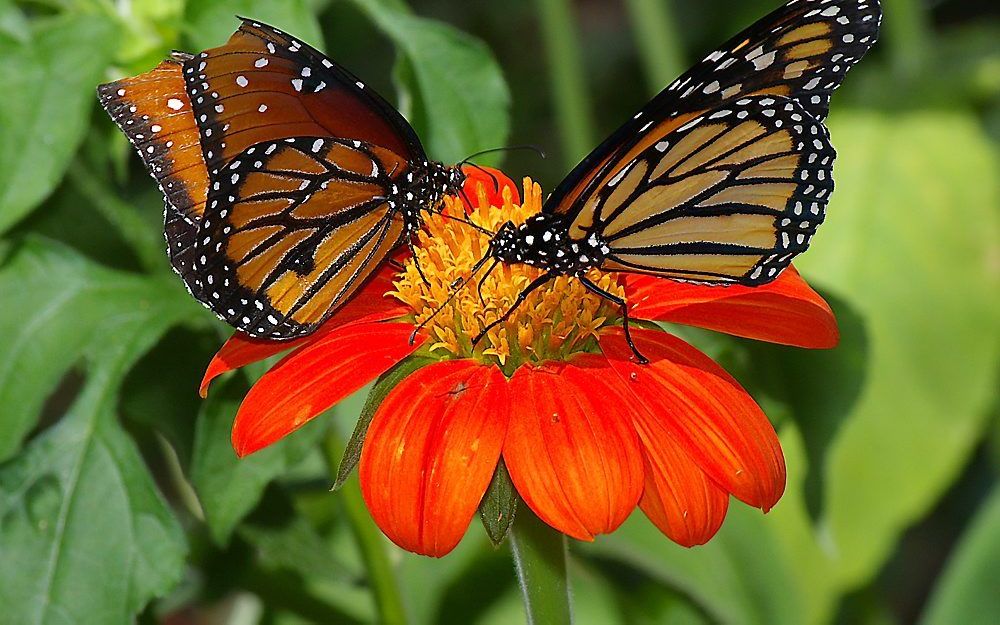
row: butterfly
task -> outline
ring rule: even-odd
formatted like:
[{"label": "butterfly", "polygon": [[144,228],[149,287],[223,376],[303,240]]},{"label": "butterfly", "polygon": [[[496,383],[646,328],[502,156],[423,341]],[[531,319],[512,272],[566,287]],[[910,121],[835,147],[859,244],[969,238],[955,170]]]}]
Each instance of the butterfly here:
[{"label": "butterfly", "polygon": [[465,177],[460,168],[429,160],[411,124],[375,91],[315,49],[276,28],[241,17],[242,24],[225,45],[193,55],[177,52],[148,73],[99,86],[101,104],[133,144],[165,196],[164,228],[170,262],[193,296],[224,320],[250,336],[272,339],[290,339],[312,333],[350,298],[399,244],[408,243],[422,225],[421,210],[437,210],[443,195],[460,192]]},{"label": "butterfly", "polygon": [[511,308],[472,339],[475,344],[493,327],[505,321],[530,293],[561,274],[577,277],[587,289],[619,306],[626,336],[638,360],[645,361],[628,336],[628,303],[596,285],[585,274],[592,269],[642,273],[705,284],[757,286],[774,280],[795,256],[806,250],[823,217],[833,188],[832,167],[835,155],[824,121],[832,92],[876,40],[882,13],[877,0],[791,0],[721,46],[668,86],[577,165],[546,200],[540,212],[518,227],[509,222],[500,227],[473,273],[492,259],[491,271],[500,263],[525,263],[545,271],[523,290]]}]

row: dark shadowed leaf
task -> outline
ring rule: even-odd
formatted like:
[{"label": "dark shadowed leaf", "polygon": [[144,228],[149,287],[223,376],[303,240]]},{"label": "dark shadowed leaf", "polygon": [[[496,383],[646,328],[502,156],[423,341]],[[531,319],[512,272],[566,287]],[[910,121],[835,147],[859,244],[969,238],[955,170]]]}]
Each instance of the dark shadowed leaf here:
[{"label": "dark shadowed leaf", "polygon": [[4,405],[4,415],[0,422],[0,459],[8,457],[17,450],[26,434],[34,427],[43,404],[67,371],[83,357],[118,337],[123,324],[138,323],[175,309],[184,310],[183,316],[198,318],[197,307],[172,277],[146,278],[133,274],[105,269],[88,261],[68,248],[38,238],[17,245],[8,259],[0,265],[0,293],[17,295],[5,298],[0,310],[0,334],[5,338],[0,345],[0,405]]},{"label": "dark shadowed leaf", "polygon": [[502,73],[491,51],[483,42],[446,24],[412,15],[403,3],[387,0],[353,0],[395,44],[401,56],[396,76],[401,92],[402,109],[418,131],[431,157],[446,162],[456,162],[477,151],[504,146],[509,130],[510,96]]},{"label": "dark shadowed leaf", "polygon": [[242,459],[238,458],[232,446],[230,433],[235,415],[247,387],[241,377],[235,377],[213,392],[198,416],[190,474],[191,479],[200,500],[211,535],[218,544],[225,544],[236,526],[258,503],[267,485],[273,480],[298,464],[309,452],[326,426],[325,419],[315,419],[279,442]]},{"label": "dark shadowed leaf", "polygon": [[995,622],[1000,610],[1000,594],[996,584],[1000,577],[1000,489],[995,489],[993,495],[984,503],[954,553],[929,603],[922,625],[988,625]]}]

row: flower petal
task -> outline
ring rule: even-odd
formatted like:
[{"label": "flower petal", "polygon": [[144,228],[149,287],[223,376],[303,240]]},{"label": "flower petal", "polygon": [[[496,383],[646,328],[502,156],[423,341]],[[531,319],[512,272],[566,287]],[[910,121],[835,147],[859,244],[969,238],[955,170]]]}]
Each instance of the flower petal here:
[{"label": "flower petal", "polygon": [[738,336],[804,348],[831,348],[837,345],[839,336],[836,320],[828,304],[805,281],[791,265],[770,283],[756,287],[736,286],[710,286],[684,283],[648,275],[624,274],[627,298],[634,316],[644,319],[665,321],[701,327]]},{"label": "flower petal", "polygon": [[362,492],[374,520],[388,537],[400,547],[413,552],[438,557],[450,552],[462,538],[490,482],[498,463],[506,431],[509,411],[506,380],[498,369],[480,365],[468,359],[431,364],[405,379],[390,392],[375,414],[365,440],[359,470]]},{"label": "flower petal", "polygon": [[235,332],[226,342],[213,358],[206,370],[199,391],[202,398],[207,396],[209,386],[215,378],[229,371],[234,370],[317,340],[334,329],[358,321],[377,321],[400,317],[406,313],[406,309],[396,301],[384,296],[387,291],[392,290],[392,280],[397,272],[392,267],[384,267],[345,305],[311,335],[288,341],[280,341],[254,338],[242,332]]},{"label": "flower petal", "polygon": [[[654,415],[698,465],[720,486],[744,502],[767,511],[777,502],[783,492],[785,483],[785,465],[779,442],[772,425],[751,396],[727,373],[709,358],[683,341],[664,332],[632,328],[632,334],[639,351],[651,361],[648,365],[637,365],[619,327],[600,335],[600,345],[611,366],[632,391],[634,401],[644,405],[650,415]],[[633,415],[638,421],[645,414],[637,410]]]},{"label": "flower petal", "polygon": [[545,522],[564,533],[580,540],[592,540],[595,534],[611,532],[621,524],[633,510],[642,492],[643,468],[636,434],[627,412],[623,386],[614,379],[605,359],[597,355],[585,354],[567,363],[548,363],[538,367],[526,365],[517,370],[509,382],[511,390],[511,420],[504,448],[504,458],[513,483],[526,504]]},{"label": "flower petal", "polygon": [[255,383],[240,406],[233,426],[232,441],[238,456],[245,456],[279,440],[380,375],[417,349],[425,338],[420,336],[411,346],[408,339],[413,331],[412,324],[365,321],[338,327],[285,357]]},{"label": "flower petal", "polygon": [[721,526],[727,512],[729,495],[714,483],[673,438],[663,423],[645,409],[635,411],[642,414],[634,418],[642,448],[646,472],[644,492],[639,505],[648,518],[666,535],[675,542],[686,547],[703,544],[713,537]]},{"label": "flower petal", "polygon": [[[489,205],[498,207],[503,205],[503,188],[509,188],[511,192],[512,203],[517,204],[521,203],[518,186],[505,173],[495,168],[483,166],[463,165],[462,170],[466,177],[463,187],[464,194],[469,199],[475,201],[478,196],[480,185],[485,192]],[[464,196],[463,201],[466,205],[467,210],[472,210]]]}]

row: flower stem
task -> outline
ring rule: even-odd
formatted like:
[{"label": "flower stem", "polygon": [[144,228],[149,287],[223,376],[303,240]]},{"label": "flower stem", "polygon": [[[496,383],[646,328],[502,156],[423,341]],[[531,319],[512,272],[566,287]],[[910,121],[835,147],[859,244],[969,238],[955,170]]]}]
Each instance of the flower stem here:
[{"label": "flower stem", "polygon": [[884,0],[886,13],[892,17],[884,22],[889,53],[896,70],[905,78],[913,78],[918,74],[926,58],[925,50],[929,49],[929,42],[933,35],[929,22],[927,11],[919,0]]},{"label": "flower stem", "polygon": [[511,550],[527,614],[528,625],[569,625],[572,621],[569,586],[567,573],[568,557],[566,536],[542,522],[522,501],[510,532]]},{"label": "flower stem", "polygon": [[657,93],[684,70],[683,57],[670,0],[628,0],[627,3],[637,42],[641,53],[646,74],[652,93]]},{"label": "flower stem", "polygon": [[[386,550],[386,543],[380,531],[372,520],[366,508],[360,489],[356,474],[345,482],[338,492],[348,521],[363,557],[370,585],[374,594],[379,617],[378,622],[390,625],[404,625],[407,621],[398,583]],[[332,426],[323,443],[324,451],[331,475],[336,479],[344,447],[339,435]]]},{"label": "flower stem", "polygon": [[593,122],[586,92],[582,56],[574,26],[575,22],[569,0],[537,0],[548,60],[554,99],[558,114],[559,127],[566,164],[572,166],[589,151],[593,144]]}]

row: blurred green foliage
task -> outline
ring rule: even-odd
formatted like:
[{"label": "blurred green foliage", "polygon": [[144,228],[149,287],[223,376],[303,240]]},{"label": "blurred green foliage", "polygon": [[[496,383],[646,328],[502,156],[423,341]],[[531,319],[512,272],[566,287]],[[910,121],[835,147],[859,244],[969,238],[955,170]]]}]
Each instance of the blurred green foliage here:
[{"label": "blurred green foliage", "polygon": [[[229,424],[250,377],[236,373],[204,403],[195,396],[200,370],[227,332],[185,293],[162,253],[161,198],[115,128],[96,106],[95,84],[148,69],[173,48],[195,50],[220,44],[234,28],[236,13],[267,21],[316,44],[400,105],[435,158],[453,162],[477,150],[513,143],[536,143],[553,158],[511,152],[504,168],[513,176],[532,175],[549,190],[578,158],[685,65],[775,5],[778,0],[632,0],[620,2],[547,0],[480,3],[386,0],[0,0],[0,370],[0,623],[367,623],[402,615],[411,622],[512,623],[524,619],[506,547],[495,549],[477,523],[455,553],[440,561],[392,549],[365,518],[354,479],[330,494],[332,451],[317,443],[332,431],[348,441],[364,399],[359,394],[271,449],[238,462],[229,445]],[[639,517],[591,545],[574,545],[573,582],[577,622],[647,624],[993,623],[1000,612],[1000,466],[1000,47],[1000,16],[989,0],[885,0],[884,38],[835,96],[830,126],[838,150],[837,187],[827,220],[800,268],[836,307],[846,339],[836,351],[805,352],[694,332],[685,335],[725,364],[757,396],[779,427],[790,471],[788,492],[767,517],[736,503],[718,537],[705,547],[681,550]],[[375,590],[388,581],[402,597],[396,613]]]}]

